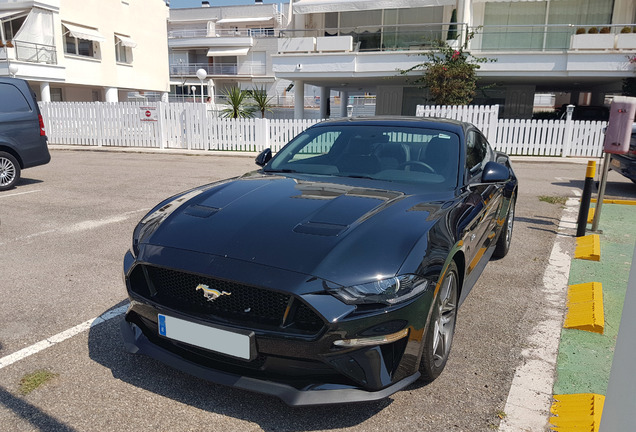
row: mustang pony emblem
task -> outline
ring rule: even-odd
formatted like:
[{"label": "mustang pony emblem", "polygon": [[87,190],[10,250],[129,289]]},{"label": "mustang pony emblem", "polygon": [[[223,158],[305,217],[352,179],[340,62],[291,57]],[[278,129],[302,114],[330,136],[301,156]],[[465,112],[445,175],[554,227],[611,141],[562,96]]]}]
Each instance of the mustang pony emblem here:
[{"label": "mustang pony emblem", "polygon": [[215,289],[210,289],[208,285],[203,284],[199,284],[196,288],[197,291],[202,290],[205,298],[209,301],[214,301],[221,296],[227,295],[231,295],[231,293],[229,292],[223,291],[219,291]]}]

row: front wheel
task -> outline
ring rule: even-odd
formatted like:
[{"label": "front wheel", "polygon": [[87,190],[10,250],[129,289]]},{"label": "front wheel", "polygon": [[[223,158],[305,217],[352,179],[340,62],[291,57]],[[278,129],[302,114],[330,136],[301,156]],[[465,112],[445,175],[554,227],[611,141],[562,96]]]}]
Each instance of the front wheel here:
[{"label": "front wheel", "polygon": [[459,284],[458,271],[455,263],[451,262],[442,280],[438,294],[434,301],[432,314],[425,340],[419,370],[421,374],[421,379],[426,382],[431,382],[439,376],[445,367],[450,351],[455,328],[457,312]]},{"label": "front wheel", "polygon": [[0,191],[7,190],[13,188],[18,181],[21,173],[20,166],[16,159],[10,154],[5,152],[0,152]]},{"label": "front wheel", "polygon": [[507,217],[504,225],[497,241],[493,255],[494,258],[502,258],[506,256],[510,248],[514,223],[515,201],[514,196],[510,202]]}]

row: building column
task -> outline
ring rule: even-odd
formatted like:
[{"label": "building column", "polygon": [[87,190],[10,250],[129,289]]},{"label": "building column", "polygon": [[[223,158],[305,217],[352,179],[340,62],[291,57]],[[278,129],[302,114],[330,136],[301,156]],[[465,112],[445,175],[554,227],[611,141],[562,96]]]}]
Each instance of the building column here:
[{"label": "building column", "polygon": [[51,102],[50,87],[50,86],[49,82],[41,82],[40,85],[40,100],[43,102]]},{"label": "building column", "polygon": [[113,87],[107,87],[105,90],[105,101],[108,102],[119,102],[118,97],[118,89]]},{"label": "building column", "polygon": [[300,80],[296,80],[294,83],[294,119],[304,119],[304,82]]},{"label": "building column", "polygon": [[329,97],[330,95],[330,88],[324,86],[320,88],[320,119],[325,119],[329,118],[330,111],[329,107],[330,101]]},{"label": "building column", "polygon": [[340,117],[345,118],[348,116],[347,113],[347,107],[348,103],[349,93],[348,91],[340,91]]}]

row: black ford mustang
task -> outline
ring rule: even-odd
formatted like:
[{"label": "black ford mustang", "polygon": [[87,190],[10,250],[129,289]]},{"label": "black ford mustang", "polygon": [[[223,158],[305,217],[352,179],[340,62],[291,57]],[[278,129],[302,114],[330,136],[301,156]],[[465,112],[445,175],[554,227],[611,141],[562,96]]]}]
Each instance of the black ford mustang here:
[{"label": "black ford mustang", "polygon": [[482,134],[471,124],[440,119],[372,118],[321,122],[300,134],[274,156],[266,149],[255,161],[263,168],[240,177],[202,186],[164,200],[144,217],[134,231],[132,248],[124,258],[124,273],[131,304],[121,327],[127,351],[146,354],[174,367],[217,383],[277,396],[292,406],[375,400],[388,396],[420,378],[431,382],[442,372],[449,355],[458,308],[492,256],[503,257],[509,250],[513,225],[517,182],[506,155],[493,151]]}]

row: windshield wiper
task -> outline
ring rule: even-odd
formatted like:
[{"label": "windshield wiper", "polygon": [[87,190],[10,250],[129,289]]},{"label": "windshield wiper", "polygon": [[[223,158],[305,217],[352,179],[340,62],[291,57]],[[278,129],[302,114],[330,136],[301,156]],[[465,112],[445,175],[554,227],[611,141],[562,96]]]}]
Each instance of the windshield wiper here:
[{"label": "windshield wiper", "polygon": [[376,180],[376,178],[370,176],[360,175],[350,174],[346,174],[348,175],[337,175],[340,177],[354,178],[365,179],[372,179]]}]

